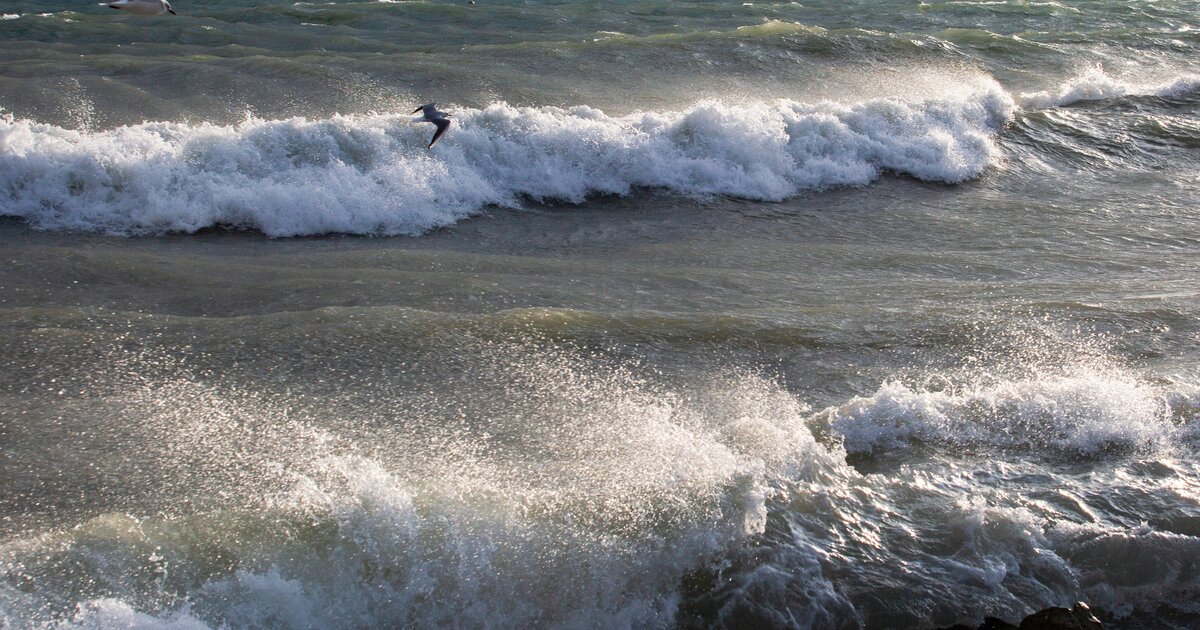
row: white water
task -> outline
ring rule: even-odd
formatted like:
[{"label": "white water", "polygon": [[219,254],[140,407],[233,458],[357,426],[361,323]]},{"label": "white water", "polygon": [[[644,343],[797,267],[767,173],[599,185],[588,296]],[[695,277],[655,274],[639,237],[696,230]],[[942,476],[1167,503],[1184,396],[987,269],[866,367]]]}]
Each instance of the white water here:
[{"label": "white water", "polygon": [[[1085,495],[1159,497],[1187,490],[1179,476],[1082,478],[1002,462],[915,462],[890,474],[861,475],[845,463],[841,441],[852,452],[906,449],[913,441],[1015,450],[1048,456],[1121,447],[1115,458],[1149,454],[1157,467],[1167,466],[1195,408],[1193,388],[1144,384],[1131,372],[1086,359],[1040,377],[971,381],[926,388],[884,384],[876,394],[816,413],[768,379],[732,372],[675,392],[643,381],[622,367],[602,368],[570,354],[499,344],[474,357],[460,385],[503,392],[478,398],[481,409],[464,413],[452,389],[398,404],[371,403],[357,411],[372,440],[338,435],[337,422],[317,424],[256,394],[225,391],[186,378],[145,383],[108,402],[116,412],[93,428],[122,435],[169,491],[225,497],[216,509],[185,509],[181,518],[135,517],[115,512],[0,546],[0,617],[16,628],[144,628],[434,626],[670,627],[677,622],[688,573],[756,558],[750,571],[730,571],[730,602],[751,601],[783,622],[819,627],[865,617],[834,584],[906,565],[914,589],[923,584],[951,612],[969,604],[1016,615],[1027,605],[1085,596],[1118,612],[1161,601],[1183,601],[1194,576],[1150,571],[1129,575],[1130,559],[1113,566],[1099,561],[1103,554],[1173,553],[1200,559],[1193,539],[1159,531],[1132,531],[1096,514]],[[758,546],[771,513],[791,524],[783,541]],[[956,546],[953,555],[906,551],[916,540],[921,545]],[[931,509],[947,531],[922,530]],[[25,579],[40,586],[27,593],[10,586]],[[1056,488],[1066,494],[1052,501],[1039,497]],[[814,438],[832,427],[832,442]],[[82,585],[68,597],[62,584]],[[847,546],[866,555],[841,555]]]},{"label": "white water", "polygon": [[[337,116],[324,120],[248,120],[234,126],[153,122],[101,131],[70,129],[9,117],[0,118],[0,214],[23,218],[38,229],[104,232],[114,234],[153,234],[227,226],[258,230],[272,236],[296,236],[338,232],[357,234],[417,234],[454,223],[491,206],[519,207],[527,199],[579,203],[596,194],[628,195],[640,188],[656,188],[684,195],[722,195],[777,202],[806,190],[869,184],[888,171],[934,182],[956,183],[975,178],[997,160],[996,136],[1014,114],[1014,100],[992,81],[980,79],[951,95],[920,101],[878,99],[853,104],[778,102],[735,105],[710,100],[683,111],[644,112],[616,118],[594,108],[517,108],[499,102],[481,110],[457,109],[448,135],[432,152],[424,148],[434,129],[405,115]],[[1200,88],[1200,77],[1188,73],[1160,83],[1116,79],[1094,68],[1051,90],[1020,95],[1022,108],[1032,110],[1133,95],[1174,96]]]},{"label": "white water", "polygon": [[0,213],[24,218],[40,229],[136,234],[190,231],[220,225],[255,229],[276,237],[338,232],[362,234],[414,234],[455,222],[490,205],[519,206],[524,199],[581,202],[590,194],[625,194],[644,186],[689,195],[726,195],[758,200],[780,200],[808,189],[868,184],[886,170],[930,181],[953,183],[977,177],[997,155],[993,135],[1012,117],[1012,99],[994,83],[984,81],[954,96],[918,102],[883,99],[848,105],[783,101],[738,106],[706,101],[684,111],[647,112],[615,118],[593,108],[517,108],[501,103],[479,110],[454,110],[454,124],[437,148],[425,150],[432,127],[399,115],[336,117],[326,120],[249,120],[235,126],[157,122],[94,132],[67,129],[25,120],[0,121]]},{"label": "white water", "polygon": [[[846,467],[817,443],[804,426],[806,407],[764,380],[747,377],[715,382],[702,400],[690,400],[643,384],[623,370],[592,372],[584,364],[555,353],[531,356],[506,346],[524,361],[495,356],[481,359],[483,373],[499,367],[510,388],[505,413],[469,429],[435,413],[421,415],[422,402],[404,406],[411,416],[375,418],[374,445],[346,450],[336,436],[253,396],[233,396],[187,380],[147,385],[116,402],[135,436],[128,445],[162,466],[156,473],[196,492],[225,496],[224,508],[171,520],[107,513],[70,529],[0,547],[0,571],[8,581],[29,574],[50,590],[0,592],[0,612],[20,627],[203,627],[218,618],[230,627],[360,627],[364,625],[619,627],[669,627],[678,603],[677,585],[684,574],[765,529],[766,502],[780,479],[804,479]],[[53,585],[63,579],[118,586],[119,596],[84,598],[63,610]],[[220,570],[204,547],[192,547],[191,540],[212,540],[237,562],[235,570]],[[79,568],[74,577],[59,574],[68,565]]]},{"label": "white water", "polygon": [[1019,103],[1026,109],[1041,109],[1071,105],[1080,102],[1105,100],[1129,96],[1157,96],[1166,97],[1183,95],[1200,89],[1200,75],[1192,74],[1183,74],[1165,81],[1154,81],[1114,78],[1098,68],[1092,68],[1071,79],[1052,90],[1020,94]]},{"label": "white water", "polygon": [[1186,429],[1175,424],[1169,399],[1175,394],[1137,381],[1126,374],[1090,371],[942,391],[917,390],[896,382],[885,383],[873,395],[855,399],[828,412],[833,428],[844,437],[848,452],[882,452],[906,447],[914,442],[962,446],[1012,448],[1042,452],[1049,449],[1092,455],[1111,448],[1150,451],[1164,450],[1186,435]]}]

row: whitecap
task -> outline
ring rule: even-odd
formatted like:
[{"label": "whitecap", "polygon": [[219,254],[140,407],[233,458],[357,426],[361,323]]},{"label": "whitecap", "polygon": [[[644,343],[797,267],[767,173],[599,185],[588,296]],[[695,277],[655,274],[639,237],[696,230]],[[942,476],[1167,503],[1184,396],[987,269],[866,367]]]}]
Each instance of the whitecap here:
[{"label": "whitecap", "polygon": [[362,234],[416,234],[453,223],[491,206],[518,207],[527,199],[579,203],[594,194],[628,195],[646,187],[686,195],[718,195],[777,202],[806,190],[869,184],[888,171],[932,182],[956,183],[978,177],[999,155],[993,137],[1012,116],[1013,100],[991,81],[949,96],[921,101],[879,99],[850,104],[783,101],[734,105],[710,100],[681,111],[650,111],[615,117],[593,108],[516,107],[500,102],[481,109],[456,108],[453,128],[433,151],[427,151],[429,125],[413,125],[408,115],[337,116],[323,120],[249,120],[233,126],[155,122],[91,132],[18,119],[0,123],[0,214],[23,218],[39,229],[138,234],[194,231],[219,224],[254,229],[276,237],[338,232]]},{"label": "whitecap", "polygon": [[1098,68],[1092,68],[1066,81],[1054,89],[1020,94],[1019,101],[1024,109],[1041,109],[1071,105],[1079,102],[1105,100],[1130,96],[1180,96],[1200,89],[1200,75],[1192,74],[1183,74],[1169,80],[1153,82],[1114,78]]}]

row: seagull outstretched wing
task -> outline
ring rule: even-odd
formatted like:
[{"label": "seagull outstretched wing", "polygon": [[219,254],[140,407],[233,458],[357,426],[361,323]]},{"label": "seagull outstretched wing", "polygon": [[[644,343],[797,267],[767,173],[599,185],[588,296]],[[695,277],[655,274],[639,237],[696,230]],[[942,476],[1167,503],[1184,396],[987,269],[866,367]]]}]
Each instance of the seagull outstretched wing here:
[{"label": "seagull outstretched wing", "polygon": [[451,124],[451,121],[447,118],[438,118],[430,121],[437,127],[437,129],[430,142],[427,148],[432,148],[439,140]]}]

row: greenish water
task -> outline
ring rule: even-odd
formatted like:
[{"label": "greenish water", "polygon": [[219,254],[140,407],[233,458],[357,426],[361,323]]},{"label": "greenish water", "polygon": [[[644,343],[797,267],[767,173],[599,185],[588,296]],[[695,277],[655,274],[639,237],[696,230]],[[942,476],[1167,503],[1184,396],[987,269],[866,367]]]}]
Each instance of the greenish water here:
[{"label": "greenish water", "polygon": [[[179,2],[174,16],[142,18],[94,5],[9,1],[0,11],[0,386],[0,625],[22,628],[713,627],[930,628],[1087,600],[1113,628],[1194,627],[1200,553],[1196,417],[1200,412],[1200,82],[1196,12],[1191,2],[486,2]],[[427,151],[431,127],[407,113],[432,100],[454,116],[444,140]]]}]

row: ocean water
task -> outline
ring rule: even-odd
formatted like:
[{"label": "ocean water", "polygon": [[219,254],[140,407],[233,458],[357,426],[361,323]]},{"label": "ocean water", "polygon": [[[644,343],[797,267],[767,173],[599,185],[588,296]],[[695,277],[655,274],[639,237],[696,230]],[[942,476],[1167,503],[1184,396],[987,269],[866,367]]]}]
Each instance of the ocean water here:
[{"label": "ocean water", "polygon": [[[0,15],[0,628],[816,628],[930,628],[1088,601],[1112,628],[1200,627],[1200,32],[1197,4],[1186,0],[682,2],[177,0],[174,15],[146,19],[85,2],[4,0]],[[454,116],[443,141],[426,150],[433,128],[408,113],[431,100]]]}]

